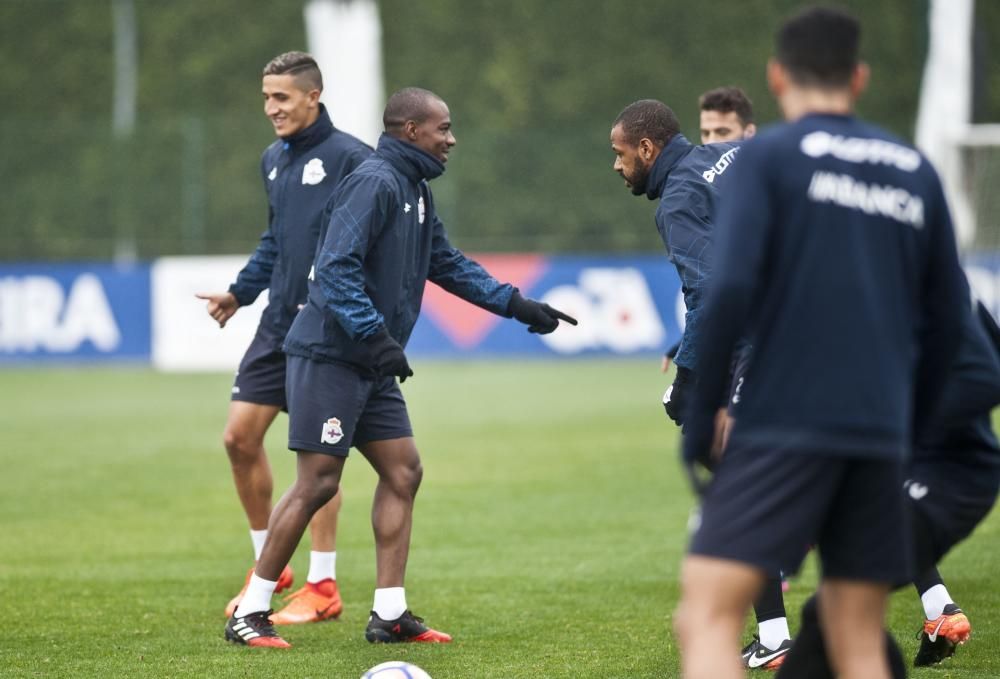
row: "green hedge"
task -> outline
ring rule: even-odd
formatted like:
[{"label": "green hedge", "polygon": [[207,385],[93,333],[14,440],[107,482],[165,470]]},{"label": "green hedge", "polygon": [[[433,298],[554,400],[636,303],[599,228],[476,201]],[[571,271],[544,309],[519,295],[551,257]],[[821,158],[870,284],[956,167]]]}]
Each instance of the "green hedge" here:
[{"label": "green hedge", "polygon": [[[651,218],[654,205],[631,197],[611,169],[608,128],[620,109],[637,98],[658,97],[675,108],[689,137],[697,137],[696,95],[718,84],[738,84],[750,92],[762,123],[777,118],[762,76],[776,24],[797,2],[750,0],[734,3],[697,3],[686,0],[478,0],[381,0],[387,89],[416,84],[436,91],[449,102],[459,144],[445,176],[434,183],[440,210],[454,241],[467,249],[564,251],[647,250],[659,248]],[[135,0],[139,34],[140,79],[137,128],[131,141],[116,141],[111,136],[112,23],[111,0],[7,0],[0,4],[0,77],[6,105],[0,117],[2,200],[0,258],[99,258],[132,253],[144,258],[162,254],[247,252],[265,225],[266,208],[258,174],[258,154],[273,137],[259,100],[259,70],[274,53],[306,47],[301,4],[250,0]],[[906,137],[911,137],[926,43],[926,0],[850,1],[865,23],[864,53],[874,69],[871,90],[861,103],[861,113]],[[1000,3],[981,3],[979,23],[993,27],[1000,18]],[[977,116],[988,118],[997,108],[990,97],[980,102]],[[989,58],[985,81],[995,83],[1000,71]],[[991,31],[985,31],[980,45],[990,56]]]}]

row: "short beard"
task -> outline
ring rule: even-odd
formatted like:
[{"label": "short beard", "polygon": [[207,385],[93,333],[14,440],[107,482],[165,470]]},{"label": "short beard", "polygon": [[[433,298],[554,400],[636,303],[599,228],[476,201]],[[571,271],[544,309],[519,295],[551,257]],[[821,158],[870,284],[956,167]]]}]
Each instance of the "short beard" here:
[{"label": "short beard", "polygon": [[632,194],[636,196],[640,196],[645,194],[650,172],[650,168],[643,165],[637,164],[634,177],[629,179]]}]

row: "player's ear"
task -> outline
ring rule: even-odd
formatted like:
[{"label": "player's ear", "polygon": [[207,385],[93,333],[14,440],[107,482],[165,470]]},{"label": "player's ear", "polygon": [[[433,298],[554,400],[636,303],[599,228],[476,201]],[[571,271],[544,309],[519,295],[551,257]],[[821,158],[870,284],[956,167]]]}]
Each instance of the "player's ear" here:
[{"label": "player's ear", "polygon": [[750,123],[744,127],[743,139],[749,139],[756,135],[757,128],[754,123]]},{"label": "player's ear", "polygon": [[642,138],[639,143],[638,147],[639,155],[643,162],[647,164],[653,161],[656,155],[656,147],[650,139],[646,138]]},{"label": "player's ear", "polygon": [[415,121],[411,120],[407,120],[404,124],[404,132],[406,136],[410,141],[414,141],[417,139],[417,135],[416,131],[417,125]]},{"label": "player's ear", "polygon": [[870,77],[870,66],[865,62],[859,62],[851,76],[850,87],[852,98],[857,99],[867,88]]},{"label": "player's ear", "polygon": [[766,70],[766,76],[769,89],[775,97],[781,97],[787,87],[788,80],[787,75],[782,65],[773,57],[768,60]]},{"label": "player's ear", "polygon": [[318,106],[319,100],[321,96],[321,91],[318,89],[312,89],[307,93],[307,97],[309,101],[309,105],[312,107]]}]

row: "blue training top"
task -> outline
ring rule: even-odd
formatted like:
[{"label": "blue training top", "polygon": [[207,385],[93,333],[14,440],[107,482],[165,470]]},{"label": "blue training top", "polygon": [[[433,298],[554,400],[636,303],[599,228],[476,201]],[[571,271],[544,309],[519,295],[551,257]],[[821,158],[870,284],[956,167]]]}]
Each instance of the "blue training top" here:
[{"label": "blue training top", "polygon": [[319,116],[313,124],[291,136],[275,140],[261,155],[261,175],[268,195],[269,224],[252,256],[229,289],[243,307],[251,304],[264,289],[269,289],[268,305],[262,314],[258,332],[274,350],[280,347],[300,305],[306,301],[308,272],[313,260],[328,198],[338,183],[372,153],[372,149],[357,138],[334,127],[322,103]]},{"label": "blue training top", "polygon": [[703,301],[712,270],[712,234],[718,198],[731,173],[730,167],[737,156],[740,146],[730,143],[719,143],[695,147],[681,134],[677,134],[666,145],[656,159],[648,177],[646,194],[649,200],[660,200],[655,216],[657,228],[666,249],[668,258],[675,266],[681,281],[686,309],[684,334],[674,360],[678,366],[694,371],[696,365]]},{"label": "blue training top", "polygon": [[928,426],[921,427],[914,442],[913,459],[914,464],[932,464],[938,476],[947,476],[963,484],[996,488],[1000,481],[1000,447],[991,426],[991,412],[1000,402],[1000,329],[982,304],[978,303],[974,308],[967,309],[960,330],[961,344],[935,414]]},{"label": "blue training top", "polygon": [[444,166],[437,158],[406,142],[383,133],[374,154],[343,180],[332,195],[330,218],[321,237],[309,286],[308,304],[299,312],[283,346],[286,352],[321,362],[343,363],[365,374],[371,371],[373,357],[361,341],[375,334],[383,324],[396,341],[405,347],[419,314],[425,284],[429,279],[451,293],[496,314],[511,317],[508,308],[514,287],[499,283],[479,265],[450,244],[441,221],[437,217],[428,181],[444,173]]},{"label": "blue training top", "polygon": [[919,152],[880,129],[847,115],[813,115],[766,130],[743,145],[717,219],[715,268],[706,308],[697,371],[699,376],[684,445],[687,459],[695,459],[712,438],[712,423],[734,342],[745,333],[754,349],[746,380],[748,392],[735,410],[736,422],[729,440],[798,452],[880,458],[903,457],[909,448],[913,421],[927,422],[958,347],[961,313],[969,305],[949,214],[937,174]]}]

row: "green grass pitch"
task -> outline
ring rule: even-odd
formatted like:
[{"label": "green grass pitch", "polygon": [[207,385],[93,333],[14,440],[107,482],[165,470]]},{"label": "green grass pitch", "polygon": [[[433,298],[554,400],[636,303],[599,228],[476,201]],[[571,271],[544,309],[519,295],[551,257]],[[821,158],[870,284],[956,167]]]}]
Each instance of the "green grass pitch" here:
[{"label": "green grass pitch", "polygon": [[[293,650],[252,650],[224,643],[222,608],[239,586],[252,557],[246,524],[232,485],[221,439],[230,382],[229,375],[165,375],[138,368],[5,369],[1,371],[0,580],[5,625],[0,642],[0,675],[16,677],[359,677],[367,667],[392,659],[408,659],[436,678],[674,677],[679,674],[678,650],[670,630],[691,497],[677,464],[677,432],[664,418],[659,401],[665,381],[655,358],[647,361],[587,361],[463,363],[415,362],[416,376],[404,385],[426,471],[418,499],[407,584],[408,603],[431,624],[455,635],[452,645],[371,646],[362,638],[375,578],[369,513],[374,474],[356,452],[346,467],[338,549],[338,577],[346,608],[340,621],[284,629]],[[913,672],[913,677],[1000,677],[1000,521],[996,513],[947,559],[942,569],[952,593],[971,616],[973,640],[942,668]],[[922,614],[912,589],[894,595],[890,627],[911,659]],[[293,454],[285,450],[286,419],[281,416],[268,439],[278,494],[293,480]],[[816,581],[811,558],[786,599],[794,632],[798,609]],[[292,560],[301,583],[307,569],[307,539]]]}]

